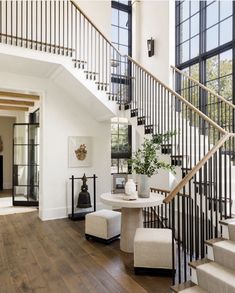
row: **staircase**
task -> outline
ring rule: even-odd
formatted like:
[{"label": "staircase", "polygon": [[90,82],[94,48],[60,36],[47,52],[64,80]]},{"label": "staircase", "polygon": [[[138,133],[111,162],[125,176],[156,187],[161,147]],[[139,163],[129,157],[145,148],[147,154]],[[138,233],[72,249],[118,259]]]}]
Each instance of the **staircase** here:
[{"label": "staircase", "polygon": [[223,227],[223,237],[209,240],[205,241],[205,245],[207,246],[207,258],[196,261],[190,262],[189,265],[192,271],[192,280],[182,284],[173,286],[171,288],[172,292],[192,293],[193,292],[198,293],[202,292],[214,293],[227,292],[231,293],[235,292],[235,220],[234,219],[230,220],[225,220],[220,222]]},{"label": "staircase", "polygon": [[[173,284],[187,282],[191,276],[190,266],[194,260],[198,260],[205,257],[206,253],[205,241],[221,237],[222,220],[232,217],[232,202],[235,197],[234,164],[235,139],[233,119],[235,115],[235,106],[222,97],[218,96],[202,85],[174,69],[174,84],[175,88],[171,88],[145,69],[137,62],[129,56],[123,56],[119,52],[77,5],[75,1],[51,1],[0,1],[0,43],[16,47],[20,47],[28,52],[40,51],[46,54],[63,56],[73,63],[74,68],[97,89],[94,95],[105,103],[107,99],[111,103],[118,104],[119,108],[124,111],[132,123],[143,129],[146,136],[171,132],[177,133],[168,140],[162,142],[161,153],[165,160],[171,162],[176,168],[178,182],[171,191],[155,189],[151,190],[165,195],[165,199],[162,205],[156,209],[146,210],[145,221],[152,227],[167,227],[172,229],[172,239],[173,269],[177,272],[173,276]],[[189,290],[202,290],[194,292],[202,292],[203,288],[209,292],[216,292],[200,283],[201,277],[198,277],[200,288],[195,286]],[[208,103],[201,105],[199,97],[202,90],[204,96],[208,96]],[[213,264],[208,263],[199,266],[208,266]]]}]

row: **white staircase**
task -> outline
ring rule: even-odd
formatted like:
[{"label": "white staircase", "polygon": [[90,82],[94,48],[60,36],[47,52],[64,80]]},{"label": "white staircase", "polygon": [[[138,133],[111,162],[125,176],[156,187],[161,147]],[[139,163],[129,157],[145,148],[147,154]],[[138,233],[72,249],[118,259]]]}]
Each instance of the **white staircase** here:
[{"label": "white staircase", "polygon": [[172,292],[193,293],[193,292],[224,293],[235,293],[235,219],[230,219],[228,220],[221,221],[223,228],[223,237],[215,239],[208,240],[204,243],[207,247],[207,258],[189,263],[192,271],[191,281],[183,284],[174,286],[171,288]]}]

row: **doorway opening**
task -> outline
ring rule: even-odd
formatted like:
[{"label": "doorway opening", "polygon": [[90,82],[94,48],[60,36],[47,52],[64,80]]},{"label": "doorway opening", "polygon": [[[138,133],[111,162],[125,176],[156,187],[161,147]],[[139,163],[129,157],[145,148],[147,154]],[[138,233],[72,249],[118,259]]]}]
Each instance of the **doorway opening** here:
[{"label": "doorway opening", "polygon": [[[5,91],[1,91],[0,108],[0,215],[35,210],[39,203],[39,139],[40,135],[39,120],[40,97],[34,94],[16,93]],[[34,206],[34,208],[30,208],[27,206]]]}]

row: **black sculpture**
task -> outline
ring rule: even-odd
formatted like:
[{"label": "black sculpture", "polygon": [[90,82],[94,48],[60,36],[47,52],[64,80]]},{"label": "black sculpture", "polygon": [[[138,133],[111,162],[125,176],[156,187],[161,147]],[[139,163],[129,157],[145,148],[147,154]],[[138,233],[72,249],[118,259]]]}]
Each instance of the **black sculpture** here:
[{"label": "black sculpture", "polygon": [[78,196],[77,208],[87,208],[91,207],[91,204],[90,195],[88,191],[88,187],[86,183],[87,179],[85,175],[85,172],[82,178],[83,183],[81,187],[81,191]]}]

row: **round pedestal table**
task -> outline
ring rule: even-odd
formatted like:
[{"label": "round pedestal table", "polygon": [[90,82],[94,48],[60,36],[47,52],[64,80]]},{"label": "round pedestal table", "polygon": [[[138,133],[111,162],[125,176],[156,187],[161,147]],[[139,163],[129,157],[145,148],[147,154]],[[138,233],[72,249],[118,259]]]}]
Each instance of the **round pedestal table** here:
[{"label": "round pedestal table", "polygon": [[119,194],[105,193],[100,196],[101,201],[105,204],[113,207],[117,207],[121,208],[121,228],[120,249],[125,252],[133,253],[134,245],[134,239],[135,233],[137,228],[143,227],[143,214],[142,210],[146,207],[151,207],[161,205],[165,196],[157,193],[151,193],[149,198],[138,198],[135,200],[124,200],[125,194]]}]

